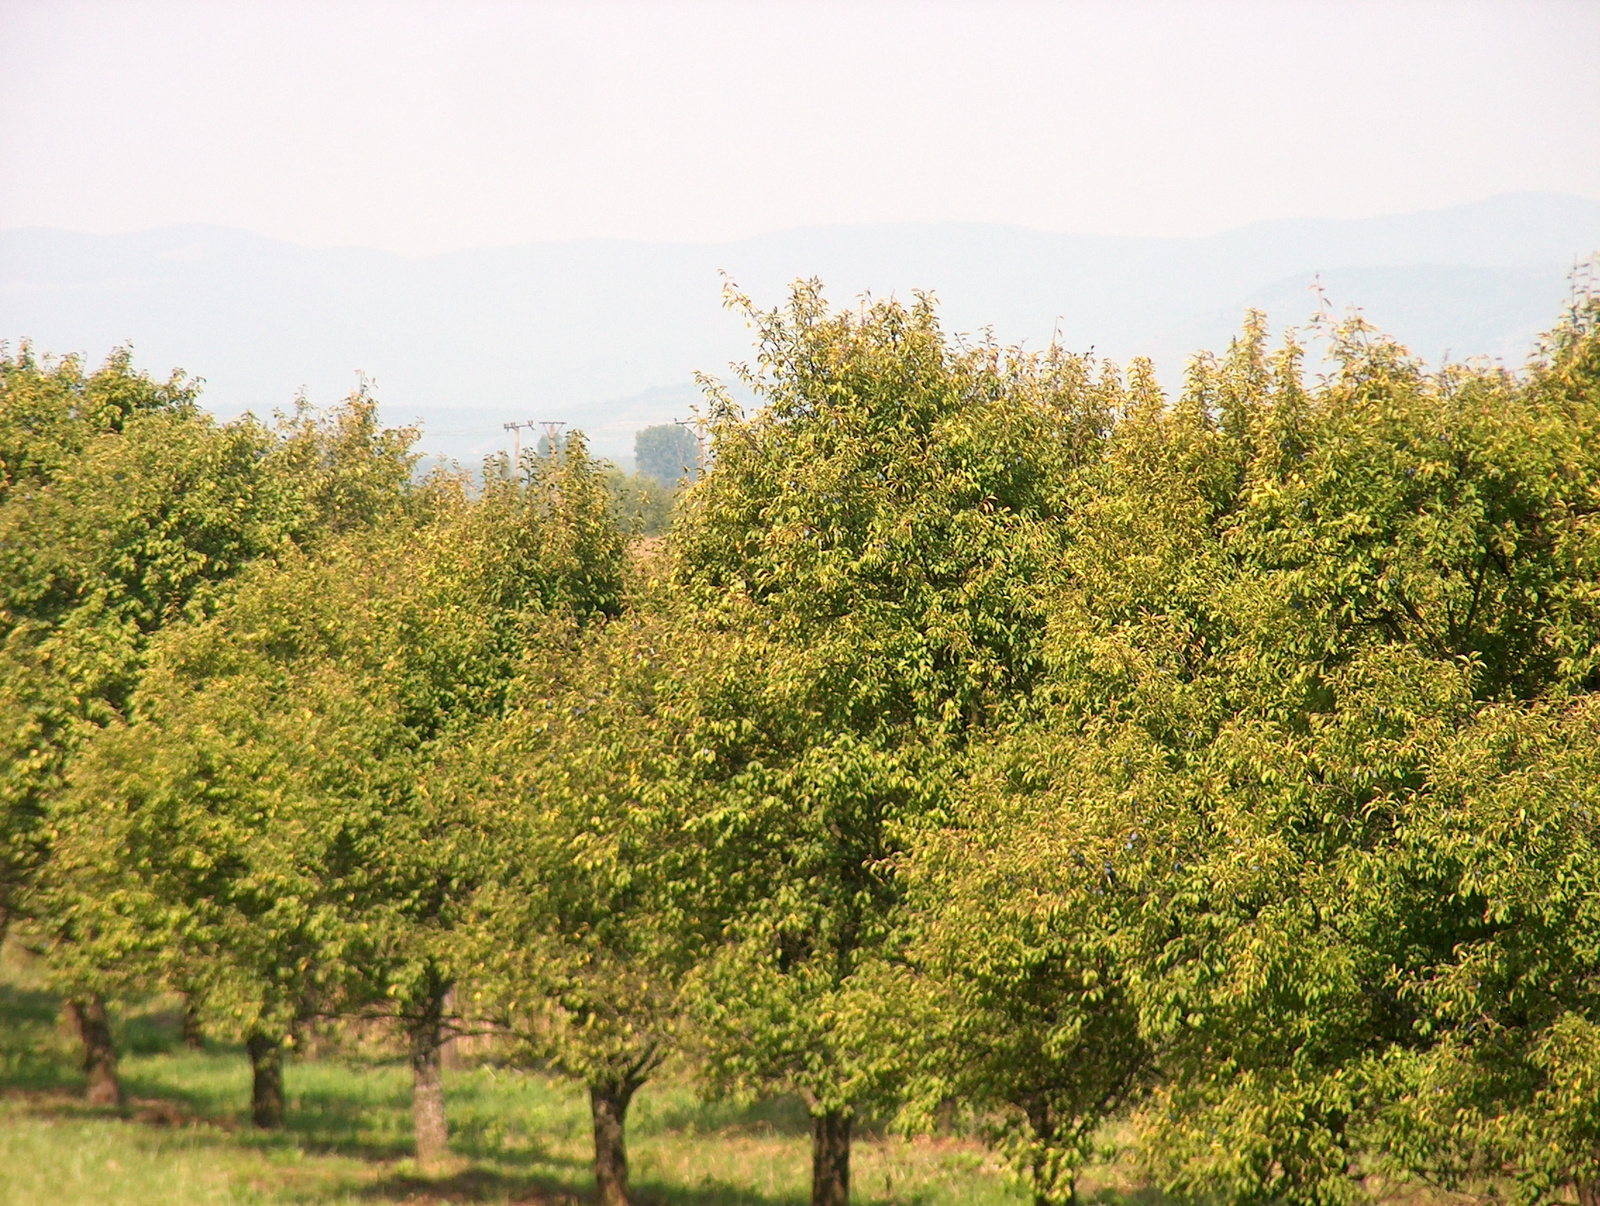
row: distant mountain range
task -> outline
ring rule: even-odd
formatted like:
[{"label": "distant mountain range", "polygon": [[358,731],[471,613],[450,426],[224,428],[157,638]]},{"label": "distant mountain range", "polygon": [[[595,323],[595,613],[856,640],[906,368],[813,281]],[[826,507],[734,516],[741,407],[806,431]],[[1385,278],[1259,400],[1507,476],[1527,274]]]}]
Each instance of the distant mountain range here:
[{"label": "distant mountain range", "polygon": [[1265,308],[1276,327],[1303,322],[1313,311],[1316,278],[1337,309],[1353,305],[1429,361],[1488,354],[1518,365],[1562,309],[1573,264],[1600,249],[1600,201],[1555,194],[1516,194],[1443,210],[1354,221],[1266,221],[1208,238],[1164,239],[1053,234],[999,225],[937,224],[805,228],[720,245],[584,240],[466,251],[419,258],[348,248],[312,249],[224,228],[192,226],[105,237],[33,227],[0,233],[0,339],[30,338],[41,352],[79,352],[96,361],[117,343],[132,343],[137,364],[161,375],[176,365],[206,379],[205,402],[221,415],[283,408],[301,386],[320,404],[350,392],[359,369],[374,380],[388,420],[422,422],[425,449],[471,462],[509,443],[506,420],[557,420],[585,428],[600,454],[626,459],[637,427],[685,416],[697,399],[695,369],[726,376],[727,364],[751,355],[750,332],[720,305],[721,270],[764,306],[777,304],[794,278],[820,276],[834,302],[931,289],[951,332],[991,329],[1001,341],[1039,347],[1051,339],[1119,361],[1148,354],[1170,384],[1195,350],[1224,348],[1247,306]]}]

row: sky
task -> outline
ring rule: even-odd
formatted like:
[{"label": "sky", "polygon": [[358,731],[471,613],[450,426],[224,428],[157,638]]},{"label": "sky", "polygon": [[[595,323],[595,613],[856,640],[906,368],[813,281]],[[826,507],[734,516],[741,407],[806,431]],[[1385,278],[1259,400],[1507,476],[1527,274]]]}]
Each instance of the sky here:
[{"label": "sky", "polygon": [[360,245],[409,255],[582,237],[717,243],[810,224],[988,221],[1062,232],[1192,237],[1277,217],[1361,217],[1443,207],[1519,190],[1600,196],[1600,2],[1430,3],[1003,3],[493,3],[169,3],[0,0],[0,230],[39,225],[106,234],[188,223],[220,224],[313,246]]}]

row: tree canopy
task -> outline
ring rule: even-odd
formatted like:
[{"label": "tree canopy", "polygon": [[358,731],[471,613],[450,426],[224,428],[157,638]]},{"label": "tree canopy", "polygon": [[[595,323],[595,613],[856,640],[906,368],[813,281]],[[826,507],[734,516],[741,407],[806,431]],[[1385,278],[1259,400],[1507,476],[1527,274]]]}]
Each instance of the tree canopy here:
[{"label": "tree canopy", "polygon": [[[864,1126],[973,1127],[1038,1204],[1072,1203],[1115,1124],[1153,1185],[1183,1201],[1353,1206],[1407,1180],[1542,1203],[1600,1204],[1600,861],[1600,300],[1580,290],[1529,365],[1425,365],[1356,316],[1273,338],[1255,313],[1222,356],[1197,355],[1173,398],[1142,360],[1123,369],[1053,347],[1034,353],[948,336],[929,297],[832,309],[812,281],[770,313],[730,295],[757,335],[748,413],[712,384],[703,470],[654,514],[666,538],[641,540],[617,472],[591,459],[580,433],[521,465],[415,478],[408,431],[383,431],[362,394],[334,411],[216,424],[183,378],[154,383],[120,353],[95,372],[22,354],[0,361],[0,702],[8,725],[0,909],[53,963],[96,1067],[109,1066],[108,997],[172,990],[249,1049],[262,1126],[282,1107],[282,1057],[307,1025],[343,1016],[386,1025],[412,1063],[418,1156],[447,1152],[439,1048],[453,1031],[494,1034],[503,1057],[574,1078],[589,1092],[601,1200],[628,1202],[627,1109],[652,1076],[690,1074],[711,1094],[797,1096],[811,1119],[814,1206],[849,1202],[851,1138]],[[680,459],[694,438],[674,425],[638,445]]]},{"label": "tree canopy", "polygon": [[671,486],[696,476],[700,467],[700,450],[695,434],[685,426],[676,422],[645,427],[635,434],[634,451],[636,472],[653,479],[662,486]]}]

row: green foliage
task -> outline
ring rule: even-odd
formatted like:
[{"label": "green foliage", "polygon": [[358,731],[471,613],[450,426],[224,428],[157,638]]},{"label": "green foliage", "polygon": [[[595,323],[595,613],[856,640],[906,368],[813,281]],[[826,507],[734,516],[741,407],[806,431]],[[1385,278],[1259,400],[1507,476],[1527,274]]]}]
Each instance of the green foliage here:
[{"label": "green foliage", "polygon": [[642,473],[626,474],[612,466],[606,472],[606,479],[613,498],[614,513],[619,527],[645,537],[657,537],[665,534],[671,524],[678,488],[675,484],[664,485],[655,478]]},{"label": "green foliage", "polygon": [[313,542],[329,529],[380,518],[410,473],[409,433],[379,431],[373,400],[360,395],[324,418],[302,409],[269,430],[248,417],[221,427],[195,406],[196,390],[179,376],[160,384],[133,370],[127,352],[117,352],[96,373],[86,374],[76,360],[40,363],[26,346],[18,356],[0,361],[0,706],[8,747],[0,803],[4,826],[0,863],[0,917],[39,910],[25,895],[49,852],[47,808],[80,737],[124,714],[143,673],[152,636],[173,621],[206,614],[220,585],[252,562]]},{"label": "green foliage", "polygon": [[502,708],[525,651],[548,627],[614,611],[620,601],[622,544],[609,519],[605,486],[575,439],[562,459],[544,461],[529,486],[494,476],[475,498],[456,477],[434,478],[384,524],[331,537],[311,553],[289,553],[253,568],[211,616],[169,630],[136,700],[131,723],[110,728],[80,763],[63,811],[60,874],[86,958],[126,968],[138,952],[154,960],[165,982],[201,995],[227,1030],[288,1036],[298,1021],[324,1010],[391,1006],[406,1017],[446,990],[456,971],[449,935],[485,868],[479,835],[424,788],[429,767],[457,738]]},{"label": "green foliage", "polygon": [[492,463],[479,490],[450,475],[412,483],[407,433],[380,433],[362,396],[331,416],[214,425],[181,380],[157,385],[116,356],[97,374],[21,356],[0,362],[0,710],[6,723],[4,907],[50,941],[61,982],[109,993],[160,982],[206,1002],[214,1028],[284,1036],[316,1013],[387,1013],[416,1029],[454,997],[462,1023],[495,1027],[522,1060],[580,1079],[616,1107],[674,1057],[733,1097],[797,1096],[815,1125],[819,1201],[854,1120],[930,1129],[964,1110],[1039,1203],[1074,1203],[1112,1131],[1164,1193],[1192,1200],[1342,1206],[1403,1180],[1540,1202],[1600,1200],[1600,867],[1595,816],[1600,800],[1600,301],[1581,293],[1523,373],[1471,362],[1431,372],[1359,319],[1318,320],[1331,371],[1309,383],[1293,331],[1274,349],[1257,314],[1222,357],[1198,356],[1170,402],[1150,370],[948,340],[928,299],[831,312],[812,282],[771,314],[740,306],[759,334],[752,415],[712,390],[713,463],[678,494],[591,463],[580,435],[518,469]]},{"label": "green foliage", "polygon": [[924,834],[907,869],[915,938],[907,945],[914,973],[885,988],[915,1005],[902,1043],[914,1062],[908,1098],[911,1125],[928,1126],[943,1103],[960,1102],[980,1112],[990,1139],[1005,1152],[1036,1203],[1075,1202],[1084,1171],[1098,1155],[1104,1124],[1141,1096],[1155,1077],[1153,1053],[1141,1029],[1119,940],[1119,916],[1129,903],[1111,867],[1108,833],[1117,832],[1120,809],[1101,795],[1109,767],[1125,765],[1142,750],[1136,745],[1110,751],[1064,734],[1026,727],[998,739],[974,764],[947,827]]},{"label": "green foliage", "polygon": [[[1516,1000],[1512,980],[1490,981],[1476,969],[1480,948],[1543,940],[1533,915],[1506,924],[1505,909],[1571,896],[1559,884],[1591,877],[1586,820],[1568,808],[1548,849],[1493,820],[1510,789],[1480,766],[1481,816],[1449,803],[1443,767],[1489,739],[1491,716],[1532,717],[1590,689],[1600,627],[1593,607],[1595,395],[1552,394],[1541,370],[1525,385],[1494,369],[1453,369],[1431,377],[1356,321],[1333,333],[1340,370],[1319,390],[1300,384],[1293,342],[1273,361],[1254,323],[1223,362],[1198,361],[1176,407],[1132,406],[1069,525],[1052,624],[1048,700],[1021,783],[1000,796],[1022,819],[996,841],[1016,855],[1016,909],[1038,894],[1070,918],[1075,865],[1103,903],[1098,924],[1157,1063],[1156,1095],[1143,1115],[1150,1167],[1172,1191],[1244,1201],[1348,1201],[1363,1195],[1361,1176],[1386,1152],[1390,1169],[1458,1179],[1517,1167],[1529,1192],[1586,1182],[1583,1121],[1566,1107],[1513,1093],[1504,1079],[1481,1133],[1456,1114],[1456,1155],[1432,1138],[1407,1146],[1390,1127],[1424,1125],[1398,1104],[1418,1097],[1420,1077],[1485,1023],[1434,994],[1466,974],[1494,1000]],[[1583,1023],[1512,1010],[1525,1065],[1581,1067],[1572,1044]],[[1443,815],[1521,869],[1518,903],[1488,892],[1437,829]],[[1593,1017],[1542,958],[1519,970],[1578,1019]],[[1590,922],[1574,902],[1557,923],[1582,967]],[[1539,1132],[1539,1145],[1493,1147],[1490,1135]],[[1023,805],[1039,794],[1067,816]],[[1558,1138],[1546,1130],[1559,1117],[1575,1128]]]},{"label": "green foliage", "polygon": [[720,629],[722,655],[705,663],[680,779],[695,784],[684,821],[703,864],[686,877],[700,891],[688,913],[721,922],[692,987],[697,1049],[711,1084],[744,1093],[796,1091],[817,1119],[862,1117],[891,1105],[908,1075],[902,1037],[909,1027],[894,996],[906,896],[901,870],[919,832],[949,815],[951,784],[968,743],[1018,711],[1043,674],[1047,616],[1041,588],[1058,556],[1063,485],[1103,436],[1109,413],[1083,362],[1058,354],[1043,358],[949,345],[926,298],[909,309],[889,301],[834,315],[813,285],[798,287],[787,311],[748,315],[760,333],[759,369],[746,380],[764,408],[748,420],[723,398],[712,414],[717,466],[684,500],[671,542],[676,589]]},{"label": "green foliage", "polygon": [[653,806],[675,744],[670,694],[685,650],[656,618],[635,614],[580,633],[557,634],[527,664],[515,703],[445,770],[450,790],[468,794],[502,873],[486,884],[477,901],[479,971],[475,978],[476,1008],[517,1036],[530,1057],[589,1084],[619,1086],[630,1096],[670,1054],[678,1026],[678,988],[694,956],[690,933],[675,921],[653,845],[659,818]]}]

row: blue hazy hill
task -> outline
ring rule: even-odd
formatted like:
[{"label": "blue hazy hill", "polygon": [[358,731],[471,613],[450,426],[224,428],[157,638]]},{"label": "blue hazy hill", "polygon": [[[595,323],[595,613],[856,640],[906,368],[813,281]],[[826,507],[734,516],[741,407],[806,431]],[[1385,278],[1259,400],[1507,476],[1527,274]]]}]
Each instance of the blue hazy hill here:
[{"label": "blue hazy hill", "polygon": [[696,368],[725,376],[729,361],[748,357],[751,334],[719,304],[723,271],[763,305],[776,304],[795,277],[821,276],[834,302],[927,289],[938,295],[948,330],[991,328],[999,340],[1041,346],[1055,333],[1067,346],[1117,359],[1149,354],[1165,380],[1176,383],[1190,353],[1225,346],[1247,305],[1266,309],[1275,327],[1303,322],[1315,308],[1314,279],[1337,308],[1354,305],[1429,361],[1487,353],[1516,365],[1560,312],[1573,263],[1600,248],[1600,202],[1554,194],[1516,194],[1443,210],[1368,219],[1265,221],[1207,238],[1161,239],[1055,234],[1007,226],[951,223],[806,228],[717,245],[584,240],[463,251],[417,258],[351,248],[315,249],[217,227],[178,227],[107,237],[35,228],[0,232],[0,338],[100,359],[116,343],[132,343],[138,364],[160,374],[177,365],[206,379],[205,402],[221,414],[284,407],[302,386],[320,404],[349,392],[360,369],[373,379],[390,421],[422,421],[425,447],[470,462],[508,442],[502,422],[556,419],[587,429],[602,455],[627,455],[636,427],[685,415],[698,396],[691,379]]}]

